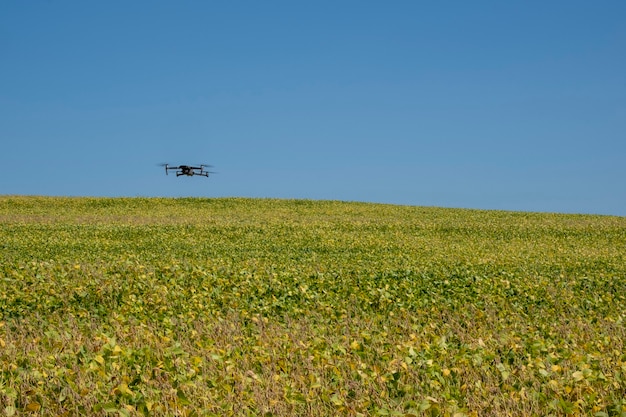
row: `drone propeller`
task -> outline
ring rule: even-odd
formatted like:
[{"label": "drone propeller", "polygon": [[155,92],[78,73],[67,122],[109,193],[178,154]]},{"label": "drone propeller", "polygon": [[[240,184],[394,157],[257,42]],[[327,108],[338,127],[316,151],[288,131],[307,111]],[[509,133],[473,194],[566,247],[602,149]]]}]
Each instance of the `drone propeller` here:
[{"label": "drone propeller", "polygon": [[168,170],[173,168],[177,168],[175,167],[169,167],[169,164],[167,163],[161,163],[156,165],[159,165],[157,166],[165,167],[166,173],[167,176],[168,174]]},{"label": "drone propeller", "polygon": [[205,168],[213,168],[213,165],[203,164],[199,164],[201,171],[206,172],[212,174],[218,173],[217,172],[211,171],[206,170]]}]

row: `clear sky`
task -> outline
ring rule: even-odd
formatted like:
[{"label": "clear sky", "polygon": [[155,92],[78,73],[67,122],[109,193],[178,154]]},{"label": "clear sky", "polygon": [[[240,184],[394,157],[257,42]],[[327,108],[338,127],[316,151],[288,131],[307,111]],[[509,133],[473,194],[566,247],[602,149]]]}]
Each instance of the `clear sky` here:
[{"label": "clear sky", "polygon": [[[0,135],[3,171],[0,180],[0,194],[95,196],[227,196],[326,199],[414,205],[530,211],[626,215],[626,0],[575,1],[347,1],[151,1],[5,0],[0,3]],[[165,176],[160,164],[212,164],[218,173],[210,178]]]}]

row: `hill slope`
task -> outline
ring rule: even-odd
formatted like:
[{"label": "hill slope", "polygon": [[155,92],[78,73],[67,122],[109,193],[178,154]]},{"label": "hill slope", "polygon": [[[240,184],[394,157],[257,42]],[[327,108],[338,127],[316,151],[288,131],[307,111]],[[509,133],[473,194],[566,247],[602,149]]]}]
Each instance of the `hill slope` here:
[{"label": "hill slope", "polygon": [[626,411],[626,357],[624,317],[626,313],[626,218],[617,217],[464,210],[302,200],[0,197],[0,233],[2,249],[0,276],[0,400],[6,415],[21,411],[38,411],[46,415],[75,414],[225,415],[407,415],[459,413],[469,415],[605,413],[612,416]]}]

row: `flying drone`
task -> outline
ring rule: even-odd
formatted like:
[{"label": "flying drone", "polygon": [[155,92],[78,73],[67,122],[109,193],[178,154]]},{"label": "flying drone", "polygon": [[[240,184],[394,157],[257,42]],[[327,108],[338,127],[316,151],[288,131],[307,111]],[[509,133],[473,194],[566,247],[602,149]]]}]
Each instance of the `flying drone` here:
[{"label": "flying drone", "polygon": [[176,176],[178,177],[183,175],[190,176],[198,175],[201,176],[209,177],[209,174],[214,172],[206,170],[205,168],[210,168],[212,165],[201,164],[197,166],[182,165],[176,166],[170,166],[167,164],[160,164],[165,167],[166,175],[168,175],[169,170],[175,170]]}]

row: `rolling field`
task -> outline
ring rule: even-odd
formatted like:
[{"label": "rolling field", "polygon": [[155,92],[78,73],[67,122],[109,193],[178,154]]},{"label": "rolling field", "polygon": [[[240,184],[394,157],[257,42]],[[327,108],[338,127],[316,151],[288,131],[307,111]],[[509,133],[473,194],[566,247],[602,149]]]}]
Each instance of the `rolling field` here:
[{"label": "rolling field", "polygon": [[255,199],[75,198],[22,197],[0,196],[0,415],[191,416],[542,416],[551,415],[626,416],[626,218],[620,217],[467,210],[320,201]]}]

